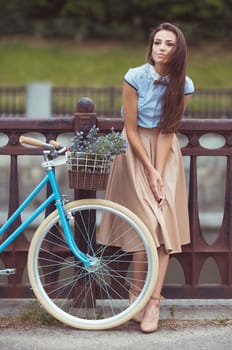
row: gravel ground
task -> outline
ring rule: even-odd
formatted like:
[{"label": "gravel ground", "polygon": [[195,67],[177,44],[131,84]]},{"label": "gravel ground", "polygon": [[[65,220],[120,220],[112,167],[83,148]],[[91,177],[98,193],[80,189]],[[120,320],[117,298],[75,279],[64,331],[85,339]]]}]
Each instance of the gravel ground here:
[{"label": "gravel ground", "polygon": [[31,301],[13,300],[8,300],[0,299],[0,350],[79,350],[92,350],[96,349],[101,350],[140,350],[144,349],[149,350],[174,350],[177,348],[183,350],[232,350],[232,299],[228,300],[165,300],[161,306],[161,317],[160,326],[158,332],[150,334],[144,334],[140,332],[138,324],[131,322],[116,329],[104,331],[83,331],[70,328],[61,324],[50,326],[40,326],[39,322],[30,319],[26,321],[20,317],[20,313],[27,308],[27,304],[31,305]]},{"label": "gravel ground", "polygon": [[232,350],[232,324],[224,325],[180,325],[172,328],[168,327],[161,328],[158,332],[151,334],[142,334],[139,330],[137,325],[133,324],[116,330],[92,332],[88,331],[81,331],[68,328],[24,328],[9,328],[1,329],[0,338],[0,350],[66,350],[79,349],[83,350],[87,349],[114,350],[118,349],[123,350],[143,350],[141,349],[152,350],[156,349],[163,350],[172,350],[178,347],[184,350]]}]

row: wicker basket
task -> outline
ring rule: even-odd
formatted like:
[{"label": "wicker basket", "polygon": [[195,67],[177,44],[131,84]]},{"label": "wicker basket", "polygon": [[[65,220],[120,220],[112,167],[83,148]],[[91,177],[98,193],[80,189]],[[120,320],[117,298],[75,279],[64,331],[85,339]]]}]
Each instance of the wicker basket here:
[{"label": "wicker basket", "polygon": [[67,152],[67,162],[69,178],[69,185],[71,188],[91,190],[105,190],[112,161],[110,157],[103,156],[98,154],[83,153],[77,152]]}]

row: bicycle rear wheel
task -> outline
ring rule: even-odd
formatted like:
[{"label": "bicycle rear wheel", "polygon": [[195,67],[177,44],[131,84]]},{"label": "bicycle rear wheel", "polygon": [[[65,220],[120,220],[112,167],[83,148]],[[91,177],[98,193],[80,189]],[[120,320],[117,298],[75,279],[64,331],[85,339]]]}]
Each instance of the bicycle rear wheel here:
[{"label": "bicycle rear wheel", "polygon": [[[70,326],[82,329],[98,330],[111,328],[121,325],[133,317],[137,312],[141,310],[149,298],[154,288],[157,279],[158,263],[157,251],[153,240],[147,228],[137,216],[127,209],[111,201],[98,199],[88,199],[71,202],[66,206],[68,216],[73,218],[70,221],[75,239],[79,248],[89,256],[93,263],[92,267],[85,267],[73,254],[67,245],[57,210],[50,214],[38,228],[31,242],[28,257],[28,272],[32,288],[37,298],[47,311],[57,319]],[[97,238],[100,230],[104,229],[102,222],[104,215],[110,215],[112,224],[107,233],[108,241],[106,245],[97,243]],[[118,238],[126,235],[129,248],[136,243],[135,252],[115,246],[115,233]],[[129,289],[135,291],[137,298],[129,304],[128,297]]]}]

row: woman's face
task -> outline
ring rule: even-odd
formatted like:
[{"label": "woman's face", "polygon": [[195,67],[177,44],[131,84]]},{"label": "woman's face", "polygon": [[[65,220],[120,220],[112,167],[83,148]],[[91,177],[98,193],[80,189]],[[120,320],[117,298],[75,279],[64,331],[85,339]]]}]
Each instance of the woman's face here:
[{"label": "woman's face", "polygon": [[164,64],[168,61],[170,56],[174,49],[176,44],[176,35],[172,32],[168,30],[161,30],[155,34],[153,42],[152,51],[152,56],[155,63],[155,65],[160,65]]}]

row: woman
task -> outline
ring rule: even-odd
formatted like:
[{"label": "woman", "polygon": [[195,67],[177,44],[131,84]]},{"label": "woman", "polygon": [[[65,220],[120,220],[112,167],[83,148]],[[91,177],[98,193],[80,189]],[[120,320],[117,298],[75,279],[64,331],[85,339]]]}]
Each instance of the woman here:
[{"label": "woman", "polygon": [[[158,250],[159,266],[158,279],[152,296],[145,308],[134,318],[140,323],[140,327],[143,332],[155,332],[158,327],[161,293],[169,261],[170,254],[181,252],[181,246],[190,242],[186,194],[185,177],[180,149],[175,133],[179,126],[185,108],[194,90],[193,81],[185,75],[186,59],[186,42],[182,33],[175,25],[168,23],[163,23],[152,31],[150,39],[146,64],[129,70],[124,77],[123,94],[123,106],[122,110],[125,126],[123,131],[128,143],[126,155],[120,155],[115,159],[107,189],[106,198],[120,203],[130,209],[142,219],[152,234]],[[136,291],[131,291],[131,302],[136,296]],[[136,253],[134,253],[134,263],[136,263]]]}]

